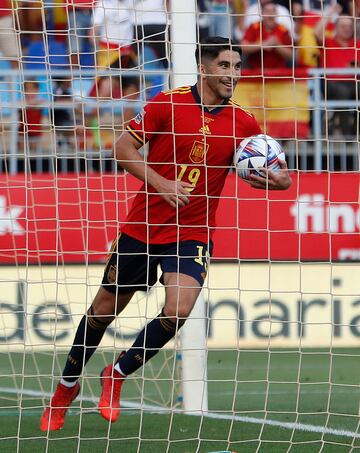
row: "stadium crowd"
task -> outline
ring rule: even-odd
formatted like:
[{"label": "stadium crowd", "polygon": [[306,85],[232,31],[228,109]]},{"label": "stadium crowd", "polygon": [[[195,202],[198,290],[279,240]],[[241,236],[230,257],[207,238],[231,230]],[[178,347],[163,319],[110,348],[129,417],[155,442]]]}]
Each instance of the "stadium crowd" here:
[{"label": "stadium crowd", "polygon": [[[112,52],[120,48],[122,68],[133,66],[142,50],[141,46],[147,44],[164,67],[168,67],[168,47],[171,24],[171,12],[167,6],[167,0],[97,0],[17,1],[15,9],[11,9],[11,0],[0,0],[1,28],[8,30],[0,38],[0,50],[4,56],[14,60],[19,55],[10,36],[11,22],[14,36],[19,32],[23,56],[31,57],[41,57],[39,48],[33,44],[46,39],[49,47],[55,40],[58,44],[53,54],[62,58],[52,60],[54,65],[110,66],[119,56],[119,52]],[[325,47],[336,47],[340,55],[339,48],[353,48],[357,46],[360,29],[360,0],[340,0],[336,3],[331,0],[197,0],[197,20],[200,39],[210,35],[217,35],[231,38],[251,49],[246,51],[248,58],[245,64],[252,68],[263,64],[270,69],[286,67],[318,67],[326,64],[321,53],[324,37],[333,38],[335,42],[325,42]],[[346,37],[338,39],[338,24],[347,16],[349,23]],[[258,58],[249,58],[255,55],[264,51],[264,63]],[[287,47],[286,55],[282,55],[280,49]]]},{"label": "stadium crowd", "polygon": [[[59,142],[71,140],[71,135],[84,141],[84,131],[92,131],[93,142],[100,141],[99,130],[112,129],[113,117],[106,126],[106,100],[127,100],[119,113],[123,123],[136,113],[136,103],[140,98],[140,81],[138,68],[165,71],[169,68],[169,38],[171,31],[171,12],[167,0],[64,0],[22,1],[0,0],[0,63],[16,69],[21,61],[24,69],[52,71],[58,69],[69,71],[69,76],[50,76],[51,87],[40,77],[20,90],[26,94],[20,122],[30,124],[27,128],[20,126],[20,136],[26,133],[35,140],[40,139],[44,127],[31,126],[31,120],[39,121],[39,109],[60,132]],[[316,68],[357,68],[360,30],[360,0],[340,0],[336,3],[330,0],[197,0],[197,19],[199,39],[213,34],[231,38],[243,46],[243,67],[251,75],[261,76],[270,71],[295,71]],[[322,87],[324,98],[334,100],[349,100],[357,98],[356,75],[340,75],[326,76]],[[333,114],[331,131],[347,137],[356,135],[356,111],[342,108]],[[71,82],[70,71],[95,70],[107,69],[135,70],[133,76],[103,75],[82,80],[81,90]],[[71,112],[65,104],[72,104],[80,90],[80,95],[96,100],[97,106],[75,106]],[[150,77],[147,81],[146,98],[153,96],[161,87],[161,78]],[[62,107],[58,105],[52,115],[41,107],[48,91]],[[74,128],[78,116],[86,119],[80,124]],[[113,142],[112,130],[104,141]],[[104,107],[105,114],[100,117],[98,107]],[[105,122],[100,128],[99,121]]]}]

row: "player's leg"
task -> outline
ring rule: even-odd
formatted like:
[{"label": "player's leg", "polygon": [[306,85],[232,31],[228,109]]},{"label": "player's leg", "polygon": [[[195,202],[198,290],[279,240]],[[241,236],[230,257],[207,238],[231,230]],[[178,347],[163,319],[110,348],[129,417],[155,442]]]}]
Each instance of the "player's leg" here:
[{"label": "player's leg", "polygon": [[[62,378],[58,385],[49,407],[45,409],[40,421],[40,429],[44,431],[60,429],[63,425],[67,410],[71,403],[76,397],[79,391],[78,379],[82,372],[83,368],[96,350],[108,326],[115,318],[126,306],[135,292],[129,288],[121,292],[117,291],[117,282],[118,274],[124,271],[119,264],[119,252],[127,253],[128,249],[128,242],[125,237],[118,240],[114,240],[113,247],[110,256],[105,268],[102,284],[91,306],[80,322],[76,332],[73,344],[70,351],[63,371]],[[126,264],[127,259],[122,259],[121,262]]]},{"label": "player's leg", "polygon": [[123,382],[127,375],[132,374],[158,353],[160,349],[172,339],[176,334],[178,330],[184,323],[191,311],[201,290],[199,283],[193,277],[183,274],[165,273],[163,279],[166,286],[166,303],[161,313],[155,318],[147,324],[139,334],[131,347],[126,353],[122,353],[115,364],[110,364],[104,369],[102,374],[103,388],[100,400],[99,407],[101,415],[108,421],[114,422],[120,417],[120,399]]},{"label": "player's leg", "polygon": [[103,287],[100,287],[91,306],[83,317],[78,327],[71,350],[68,355],[66,363],[63,371],[61,383],[69,387],[73,386],[80,376],[83,368],[87,363],[96,350],[102,339],[107,328],[115,318],[127,305],[131,299],[134,293],[120,294],[117,296]]},{"label": "player's leg", "polygon": [[119,402],[122,383],[125,377],[134,372],[158,353],[160,349],[174,337],[179,329],[185,322],[192,310],[198,297],[206,275],[208,250],[206,245],[195,241],[187,241],[180,244],[179,250],[177,244],[165,251],[167,255],[160,258],[161,266],[163,271],[162,282],[165,286],[166,296],[165,305],[161,313],[144,327],[129,350],[121,355],[113,367],[109,364],[109,377],[113,379],[108,385],[105,398],[104,390],[101,399],[106,398],[107,404],[112,410],[101,411],[101,416],[110,421],[116,421],[120,414],[120,406]]},{"label": "player's leg", "polygon": [[[108,271],[105,276],[108,282],[117,281],[117,290],[118,294],[125,294],[130,290],[134,291],[137,290],[147,291],[150,287],[154,285],[157,279],[157,266],[160,259],[153,254],[149,254],[149,245],[125,235],[122,235],[119,241],[119,247],[122,253],[115,268],[113,264],[108,266]],[[102,392],[99,403],[99,409],[102,416],[107,420],[112,421],[116,421],[120,414],[120,394],[124,378],[118,371],[114,369],[113,362],[103,369],[101,376],[101,380]]]},{"label": "player's leg", "polygon": [[46,407],[40,420],[40,429],[43,431],[49,431],[61,429],[64,423],[66,413],[70,405],[78,395],[80,388],[78,381],[84,367],[96,350],[102,339],[107,327],[130,301],[133,293],[121,294],[117,296],[101,286],[91,306],[80,322],[76,332],[75,337],[64,368],[61,379],[52,398],[50,405]]},{"label": "player's leg", "polygon": [[168,341],[174,337],[177,331],[184,323],[191,312],[199,294],[207,273],[208,257],[211,253],[212,243],[209,250],[207,245],[197,241],[184,241],[177,244],[170,244],[160,251],[164,254],[160,260],[161,267],[163,271],[161,281],[165,286],[166,295],[164,308],[157,318],[148,323],[139,335],[130,349],[118,361],[115,368],[125,375],[131,374],[157,353]]},{"label": "player's leg", "polygon": [[184,274],[168,273],[164,273],[163,280],[166,290],[165,306],[159,315],[154,319],[148,323],[140,333],[131,347],[118,361],[115,367],[121,374],[126,375],[132,374],[144,364],[158,353],[160,349],[174,337],[178,330],[185,322],[191,312],[194,305],[201,290],[200,283],[191,276]]}]

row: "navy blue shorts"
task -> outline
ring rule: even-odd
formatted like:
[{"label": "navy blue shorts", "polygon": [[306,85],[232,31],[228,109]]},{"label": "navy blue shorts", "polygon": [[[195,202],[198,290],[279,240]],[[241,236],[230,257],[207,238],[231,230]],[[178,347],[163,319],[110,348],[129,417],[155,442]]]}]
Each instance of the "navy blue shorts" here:
[{"label": "navy blue shorts", "polygon": [[[147,291],[158,281],[157,271],[159,264],[163,273],[168,272],[180,273],[192,276],[202,286],[207,273],[208,260],[212,252],[212,244],[210,241],[210,246],[198,241],[183,241],[178,243],[160,244],[147,244],[124,234],[120,234],[114,242],[105,268],[102,282],[102,286],[108,291],[114,293],[128,293],[136,291]],[[163,283],[161,275],[160,282]]]}]

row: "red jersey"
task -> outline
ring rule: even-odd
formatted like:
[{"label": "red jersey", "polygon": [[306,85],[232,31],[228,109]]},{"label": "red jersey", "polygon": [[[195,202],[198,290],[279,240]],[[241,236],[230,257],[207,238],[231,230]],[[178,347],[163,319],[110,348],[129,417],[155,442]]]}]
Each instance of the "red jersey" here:
[{"label": "red jersey", "polygon": [[[340,45],[336,38],[325,38],[324,48],[321,52],[321,66],[325,68],[346,68],[357,67],[359,60],[359,56],[360,42],[353,39],[349,40],[346,47]],[[355,76],[328,75],[327,78],[339,78],[343,79],[345,78],[354,79]]]},{"label": "red jersey", "polygon": [[136,118],[131,121],[127,128],[131,135],[142,144],[149,142],[149,151],[147,157],[147,164],[162,176],[170,180],[180,180],[194,184],[189,196],[190,203],[183,207],[173,208],[150,186],[144,184],[136,196],[125,225],[120,229],[125,233],[143,242],[157,244],[176,242],[186,240],[197,240],[207,243],[212,236],[215,225],[215,215],[221,193],[227,174],[233,163],[234,151],[243,138],[261,133],[260,127],[252,114],[242,109],[231,100],[210,111],[202,105],[196,86],[188,86],[165,92],[159,93]]},{"label": "red jersey", "polygon": [[27,131],[29,137],[33,137],[42,135],[43,130],[42,119],[42,108],[28,107],[23,110],[20,110],[19,119],[19,132]]},{"label": "red jersey", "polygon": [[0,17],[11,16],[12,14],[12,8],[11,1],[9,0],[0,0]]},{"label": "red jersey", "polygon": [[[291,38],[287,30],[284,26],[278,24],[273,30],[267,31],[263,24],[258,22],[249,26],[244,35],[244,41],[251,44],[262,43],[270,37],[275,35],[282,46],[291,46],[292,44]],[[274,49],[268,50],[262,49],[248,56],[248,60],[249,68],[253,69],[257,69],[261,68],[268,69],[287,68],[287,61]]]}]

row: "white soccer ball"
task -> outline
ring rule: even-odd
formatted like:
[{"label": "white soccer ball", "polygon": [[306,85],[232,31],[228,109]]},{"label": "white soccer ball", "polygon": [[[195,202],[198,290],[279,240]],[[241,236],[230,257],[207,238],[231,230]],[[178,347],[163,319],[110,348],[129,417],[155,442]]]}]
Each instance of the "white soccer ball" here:
[{"label": "white soccer ball", "polygon": [[234,158],[234,164],[238,174],[243,180],[248,180],[251,174],[254,174],[258,176],[265,176],[259,171],[259,168],[264,167],[275,172],[280,169],[279,160],[285,160],[285,154],[280,144],[274,139],[268,135],[262,134],[257,134],[242,140],[235,153]]}]

